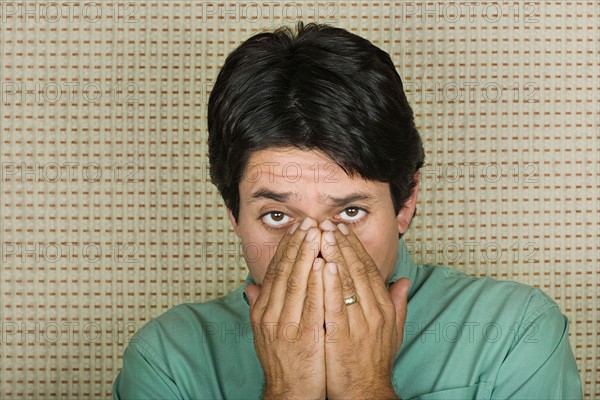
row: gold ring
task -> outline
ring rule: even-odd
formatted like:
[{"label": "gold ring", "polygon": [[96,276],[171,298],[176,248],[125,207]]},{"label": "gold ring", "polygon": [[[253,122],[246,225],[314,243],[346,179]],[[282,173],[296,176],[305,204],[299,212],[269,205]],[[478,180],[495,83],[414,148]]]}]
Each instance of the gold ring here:
[{"label": "gold ring", "polygon": [[344,299],[345,305],[348,306],[358,302],[358,298],[357,295],[353,295],[349,297]]}]

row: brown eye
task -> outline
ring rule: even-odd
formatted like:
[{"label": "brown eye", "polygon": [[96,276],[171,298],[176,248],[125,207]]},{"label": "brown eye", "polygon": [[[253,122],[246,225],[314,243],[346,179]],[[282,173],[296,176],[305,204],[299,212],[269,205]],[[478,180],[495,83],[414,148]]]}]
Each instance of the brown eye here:
[{"label": "brown eye", "polygon": [[281,212],[272,212],[271,214],[273,221],[279,222],[280,221],[284,218],[283,217],[285,214]]},{"label": "brown eye", "polygon": [[362,220],[366,215],[367,211],[359,207],[349,207],[344,209],[340,214],[342,222],[352,223],[356,223]]},{"label": "brown eye", "polygon": [[346,209],[346,214],[350,217],[355,217],[358,213],[358,208],[351,207],[351,208]]},{"label": "brown eye", "polygon": [[278,229],[282,228],[290,222],[290,217],[286,213],[279,211],[272,211],[264,213],[261,217],[263,224],[268,227]]}]

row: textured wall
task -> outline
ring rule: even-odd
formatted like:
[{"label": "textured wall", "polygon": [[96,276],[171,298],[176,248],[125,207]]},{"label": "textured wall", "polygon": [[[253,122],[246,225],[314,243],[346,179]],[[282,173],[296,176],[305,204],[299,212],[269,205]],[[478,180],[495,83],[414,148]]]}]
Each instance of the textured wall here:
[{"label": "textured wall", "polygon": [[0,137],[1,311],[0,398],[108,398],[127,340],[145,322],[179,303],[205,301],[233,290],[247,275],[240,249],[219,196],[208,178],[206,116],[207,97],[226,55],[252,33],[303,20],[329,23],[363,35],[391,54],[404,83],[428,152],[416,217],[406,238],[416,261],[449,265],[471,274],[509,279],[541,287],[555,299],[572,322],[570,338],[581,374],[586,398],[600,398],[599,323],[599,211],[598,1],[482,2],[478,1],[438,2],[361,1],[353,2],[208,2],[204,1],[22,2],[0,1],[0,78],[1,86]]}]

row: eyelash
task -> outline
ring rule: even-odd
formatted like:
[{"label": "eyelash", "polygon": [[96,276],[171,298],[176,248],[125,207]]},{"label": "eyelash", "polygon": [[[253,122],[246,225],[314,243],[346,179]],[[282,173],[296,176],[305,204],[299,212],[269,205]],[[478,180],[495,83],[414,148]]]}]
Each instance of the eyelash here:
[{"label": "eyelash", "polygon": [[[273,227],[263,222],[263,218],[270,214],[276,213],[280,213],[288,215],[282,212],[274,210],[275,211],[270,211],[263,214],[259,217],[260,222],[266,230],[273,232],[279,232],[284,229],[289,229],[289,225],[280,227]],[[364,208],[355,206],[349,206],[342,211],[346,211],[350,209],[356,209],[360,211],[364,211],[368,215],[368,210]],[[344,224],[349,225],[355,225],[363,221],[364,216],[358,220],[354,221],[343,221]]]}]

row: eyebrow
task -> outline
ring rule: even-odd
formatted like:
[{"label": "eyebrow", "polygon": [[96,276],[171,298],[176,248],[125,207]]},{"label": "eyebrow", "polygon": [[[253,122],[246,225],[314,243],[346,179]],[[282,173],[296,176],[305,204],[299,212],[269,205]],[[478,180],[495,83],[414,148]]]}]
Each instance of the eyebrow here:
[{"label": "eyebrow", "polygon": [[[291,197],[297,197],[297,194],[293,192],[277,192],[264,188],[257,189],[257,191],[250,195],[250,203],[263,199],[270,199],[282,203],[289,201]],[[332,204],[332,206],[338,207],[357,201],[371,201],[376,200],[374,196],[370,194],[362,192],[354,192],[342,197],[336,197],[328,195],[326,201]]]}]

